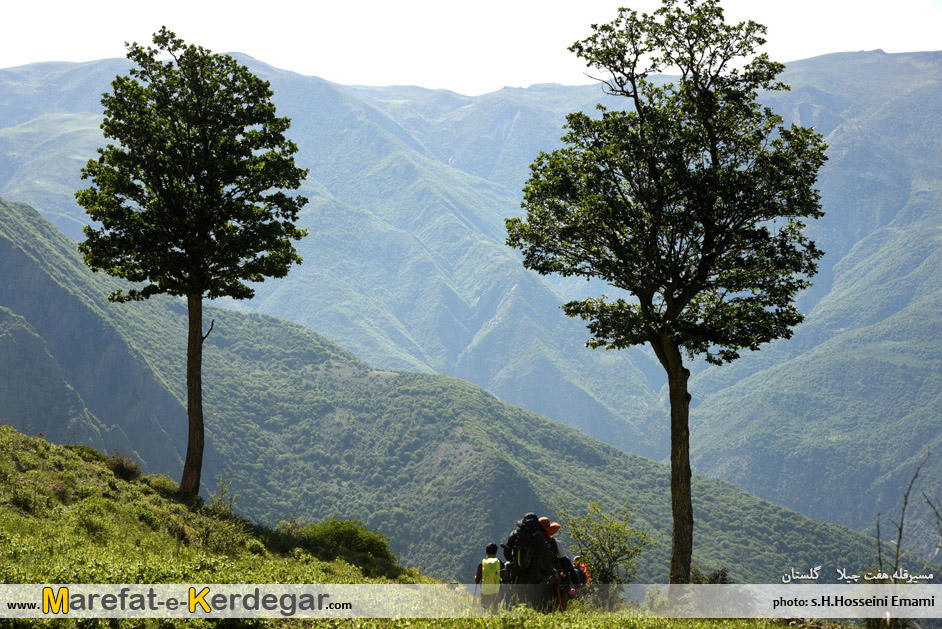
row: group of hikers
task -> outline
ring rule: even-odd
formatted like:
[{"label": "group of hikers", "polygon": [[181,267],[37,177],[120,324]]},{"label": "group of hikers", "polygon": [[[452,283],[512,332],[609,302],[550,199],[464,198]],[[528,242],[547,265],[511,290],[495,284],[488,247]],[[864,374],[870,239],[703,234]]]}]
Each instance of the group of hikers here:
[{"label": "group of hikers", "polygon": [[501,606],[510,607],[522,603],[542,611],[565,610],[569,601],[585,592],[591,577],[587,566],[578,555],[571,560],[566,555],[563,543],[554,536],[562,526],[546,517],[539,518],[533,513],[529,513],[516,523],[516,528],[500,546],[503,550],[504,562],[497,558],[498,545],[490,542],[485,549],[486,556],[478,566],[474,581],[481,587],[481,604],[486,610],[495,611]]}]

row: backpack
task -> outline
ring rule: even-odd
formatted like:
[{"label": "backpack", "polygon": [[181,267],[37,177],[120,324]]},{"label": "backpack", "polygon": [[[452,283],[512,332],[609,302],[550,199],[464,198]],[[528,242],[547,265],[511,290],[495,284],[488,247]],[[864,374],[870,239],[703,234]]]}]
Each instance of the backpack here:
[{"label": "backpack", "polygon": [[552,561],[550,557],[550,551],[541,532],[542,528],[534,514],[529,514],[518,523],[518,529],[512,532],[509,536],[506,544],[501,544],[510,574],[511,583],[531,584],[542,583],[552,574]]},{"label": "backpack", "polygon": [[529,570],[532,558],[528,541],[525,541],[519,530],[515,530],[509,535],[506,543],[501,543],[504,555],[506,568],[511,574],[510,582],[516,582],[518,576]]}]

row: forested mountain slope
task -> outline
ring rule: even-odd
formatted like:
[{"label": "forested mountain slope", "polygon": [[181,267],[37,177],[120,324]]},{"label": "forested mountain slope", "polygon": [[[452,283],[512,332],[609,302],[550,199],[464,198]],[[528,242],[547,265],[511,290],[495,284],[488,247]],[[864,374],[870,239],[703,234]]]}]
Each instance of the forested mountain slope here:
[{"label": "forested mountain slope", "polygon": [[[669,472],[664,465],[615,449],[564,425],[500,401],[474,384],[439,375],[374,369],[331,341],[299,325],[266,316],[208,307],[215,326],[205,345],[203,376],[207,442],[204,478],[210,488],[218,472],[228,474],[243,514],[266,522],[293,516],[303,520],[331,516],[359,518],[388,535],[403,562],[442,576],[463,577],[487,542],[503,538],[525,511],[553,514],[558,499],[578,510],[594,499],[613,509],[628,500],[636,510],[635,523],[655,534],[670,527]],[[177,476],[185,412],[183,405],[186,314],[180,300],[156,297],[147,302],[119,305],[105,302],[116,281],[84,268],[72,242],[27,205],[0,202],[0,305],[4,306],[0,356],[14,358],[21,373],[49,373],[42,394],[65,402],[14,415],[35,392],[0,379],[0,416],[21,430],[38,421],[50,440],[77,442],[71,430],[79,421],[108,448],[125,445],[150,468]],[[874,540],[841,527],[821,523],[756,498],[725,482],[697,477],[694,482],[697,542],[694,560],[707,567],[728,566],[737,581],[774,581],[794,565],[865,566],[874,559]],[[641,580],[665,580],[670,544],[661,544],[641,558]]]},{"label": "forested mountain slope", "polygon": [[[271,81],[280,113],[293,119],[290,135],[299,146],[298,164],[311,170],[302,192],[311,199],[299,222],[312,234],[298,244],[306,263],[283,281],[262,284],[253,302],[230,304],[299,322],[336,340],[375,366],[442,373],[475,382],[501,397],[574,426],[624,448],[655,455],[663,452],[663,434],[627,417],[661,417],[658,370],[645,371],[651,361],[643,353],[611,355],[583,351],[582,324],[566,318],[558,308],[562,300],[551,283],[524,270],[504,244],[503,217],[518,211],[518,191],[449,164],[439,149],[382,111],[382,105],[358,90],[282,71],[246,58],[252,69]],[[118,59],[84,64],[38,64],[0,71],[0,196],[34,204],[70,237],[80,239],[84,212],[74,203],[73,192],[84,185],[78,171],[101,143],[99,94],[109,89],[110,77],[128,66]],[[554,142],[567,100],[550,113],[535,105],[517,116],[539,120],[538,127]],[[457,107],[470,99],[442,91],[429,97]],[[492,138],[496,151],[514,137],[499,133]],[[593,96],[584,88],[578,104],[588,106]],[[497,109],[518,106],[500,97]],[[511,169],[526,170],[522,155]]]},{"label": "forested mountain slope", "polygon": [[[666,410],[662,370],[645,351],[592,352],[582,347],[587,334],[581,322],[565,320],[556,306],[570,296],[604,288],[527,273],[503,243],[502,217],[519,213],[520,191],[536,153],[558,146],[565,112],[592,109],[598,100],[619,107],[596,86],[539,85],[473,97],[414,87],[349,87],[286,72],[246,58],[253,69],[272,82],[280,112],[291,116],[301,164],[312,170],[304,192],[313,199],[300,221],[312,234],[300,244],[305,263],[282,280],[261,284],[255,301],[228,305],[289,318],[325,334],[376,367],[440,372],[470,380],[502,398],[564,422],[624,450],[661,459],[666,457]],[[819,181],[826,216],[808,230],[825,253],[813,286],[799,302],[807,318],[790,340],[780,341],[725,367],[694,366],[691,446],[697,470],[735,482],[761,496],[821,518],[871,531],[876,512],[892,510],[926,445],[939,444],[942,365],[940,218],[942,145],[942,53],[887,54],[873,51],[835,54],[790,63],[782,78],[794,88],[765,100],[788,120],[813,126],[827,138],[829,159]],[[126,62],[112,60],[82,64],[40,64],[0,71],[0,194],[31,202],[75,238],[83,216],[72,199],[81,165],[100,143],[98,95]],[[942,475],[941,459],[931,458],[926,472]]]},{"label": "forested mountain slope", "polygon": [[693,379],[692,450],[697,470],[730,480],[762,496],[820,518],[871,531],[877,512],[893,512],[918,463],[929,449],[936,453],[928,460],[919,489],[937,493],[942,469],[942,238],[942,170],[942,53],[885,54],[878,52],[836,54],[790,64],[785,78],[794,88],[773,105],[793,119],[818,128],[827,138],[830,159],[820,183],[826,216],[811,231],[826,253],[816,285],[802,301],[808,318],[790,341],[779,342],[728,367],[707,369]]}]

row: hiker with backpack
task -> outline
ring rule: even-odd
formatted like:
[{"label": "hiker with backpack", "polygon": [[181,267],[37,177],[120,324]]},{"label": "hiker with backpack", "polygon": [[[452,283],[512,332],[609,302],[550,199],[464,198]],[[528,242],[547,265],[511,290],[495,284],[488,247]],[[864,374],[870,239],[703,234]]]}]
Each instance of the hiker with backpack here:
[{"label": "hiker with backpack", "polygon": [[578,555],[573,558],[574,582],[574,589],[576,590],[577,596],[583,594],[587,588],[591,576],[589,572],[587,564],[583,560],[581,556]]},{"label": "hiker with backpack", "polygon": [[487,612],[493,612],[497,610],[500,595],[501,583],[501,572],[502,564],[496,556],[498,545],[492,542],[485,547],[486,557],[479,563],[475,577],[475,583],[481,585],[481,605]]},{"label": "hiker with backpack", "polygon": [[516,523],[516,530],[511,533],[506,544],[501,544],[504,550],[510,582],[514,587],[513,603],[522,602],[536,609],[545,609],[547,605],[546,586],[555,580],[554,561],[553,551],[546,540],[539,518],[533,513],[529,513]]},{"label": "hiker with backpack", "polygon": [[564,546],[562,541],[554,537],[561,528],[560,524],[552,521],[548,518],[539,518],[547,542],[553,553],[554,561],[555,579],[547,593],[547,597],[555,597],[559,607],[560,611],[565,611],[568,601],[577,594],[573,588],[575,581],[572,563],[566,555]]}]

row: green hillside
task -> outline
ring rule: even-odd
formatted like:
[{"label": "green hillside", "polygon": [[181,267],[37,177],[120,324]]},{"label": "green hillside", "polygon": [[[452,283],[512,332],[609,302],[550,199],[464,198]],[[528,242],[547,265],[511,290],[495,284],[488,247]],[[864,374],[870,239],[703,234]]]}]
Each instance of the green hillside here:
[{"label": "green hillside", "polygon": [[[636,523],[654,533],[666,532],[670,523],[668,470],[664,465],[619,451],[563,425],[501,401],[473,384],[439,375],[377,370],[307,328],[265,316],[207,307],[216,325],[205,346],[203,378],[208,441],[204,480],[225,472],[240,495],[240,512],[256,520],[343,518],[358,518],[390,537],[391,546],[404,564],[420,567],[432,575],[464,576],[487,542],[503,538],[526,511],[552,514],[557,499],[575,507],[597,499],[611,509],[627,500],[637,509]],[[106,426],[112,415],[147,468],[177,475],[180,465],[167,455],[177,451],[185,413],[182,404],[186,315],[182,302],[168,298],[124,306],[105,303],[115,280],[89,272],[80,262],[74,244],[29,207],[1,202],[0,211],[0,301],[44,338],[46,351],[19,358],[23,363],[56,361],[62,368],[63,390],[72,389]],[[724,482],[697,477],[694,482],[696,525],[695,561],[706,567],[728,566],[738,581],[773,581],[794,565],[866,566],[875,553],[871,539],[838,526],[823,524],[756,498]],[[660,545],[643,557],[639,580],[665,580],[669,545]],[[49,437],[62,443],[69,438],[63,425],[49,427]],[[167,405],[150,407],[149,423],[136,412],[149,400]],[[142,396],[135,404],[122,396]],[[118,401],[128,406],[123,419]]]},{"label": "green hillside", "polygon": [[0,417],[15,417],[19,425],[29,433],[67,435],[75,442],[102,448],[109,431],[89,412],[80,396],[67,383],[61,368],[49,352],[43,339],[25,319],[0,306],[0,380],[4,383],[0,390]]},{"label": "green hillside", "polygon": [[[813,287],[800,298],[807,319],[792,339],[776,343],[732,365],[712,369],[704,363],[694,366],[692,448],[697,471],[729,480],[761,496],[816,517],[872,532],[876,513],[893,511],[926,447],[939,452],[939,384],[942,377],[942,326],[939,319],[942,255],[938,233],[942,203],[942,184],[937,165],[942,157],[942,81],[942,52],[891,54],[876,52],[834,54],[790,63],[782,77],[793,89],[764,99],[788,121],[814,127],[827,138],[829,160],[819,181],[826,216],[809,228],[812,236],[826,253]],[[446,107],[422,108],[438,92],[385,88],[360,88],[360,92],[412,132],[443,161],[520,191],[535,151],[554,148],[557,138],[535,127],[559,121],[567,111],[588,110],[600,97],[596,87],[535,86],[526,90],[507,89]],[[654,416],[650,409],[627,408],[630,423]],[[929,461],[929,479],[942,475],[942,458]],[[645,370],[656,389],[660,367]]]},{"label": "green hillside", "polygon": [[[557,147],[565,113],[606,100],[598,86],[539,85],[473,97],[413,87],[349,87],[287,72],[244,57],[254,70],[272,82],[280,112],[291,117],[301,165],[312,170],[304,192],[312,198],[300,221],[312,234],[299,244],[305,263],[283,279],[259,285],[257,299],[224,305],[279,316],[324,334],[377,368],[441,373],[474,382],[502,399],[563,422],[626,451],[659,459],[666,458],[666,403],[663,369],[642,349],[620,352],[587,351],[584,325],[564,318],[556,306],[567,298],[605,289],[571,279],[544,279],[524,271],[513,253],[503,246],[502,218],[517,213],[520,190],[536,152]],[[782,78],[794,89],[765,98],[786,120],[813,126],[827,137],[829,159],[819,183],[826,215],[809,230],[825,254],[813,286],[799,300],[807,319],[792,337],[719,369],[699,363],[693,367],[692,448],[696,471],[731,481],[762,497],[818,518],[872,533],[875,513],[892,511],[926,446],[938,445],[942,331],[938,318],[942,268],[938,231],[942,184],[937,165],[942,161],[942,53],[837,53],[790,63]],[[0,71],[0,195],[35,203],[59,228],[76,238],[83,218],[73,199],[82,163],[98,145],[99,95],[127,62],[111,60],[81,64],[38,64]],[[151,399],[132,413],[144,427],[150,407],[178,404],[179,389],[158,386],[168,372],[161,368],[134,381]],[[120,426],[113,409],[91,382],[80,398],[105,431]],[[64,359],[40,324],[27,317],[71,382],[88,371],[81,354]],[[152,413],[165,433],[177,436],[165,411]],[[931,458],[926,479],[942,475],[942,459]],[[90,317],[82,329],[94,335],[100,326]],[[161,457],[179,457],[179,441]],[[154,361],[145,351],[135,360]]]},{"label": "green hillside", "polygon": [[56,446],[41,438],[25,436],[8,426],[0,426],[0,556],[0,580],[5,583],[383,583],[387,582],[412,583],[429,580],[398,565],[383,538],[354,523],[331,519],[315,524],[282,523],[275,529],[257,525],[232,514],[223,499],[204,504],[202,500],[183,502],[176,495],[176,483],[161,475],[140,476],[140,470],[123,460],[82,445]]},{"label": "green hillside", "polygon": [[[299,322],[337,341],[371,364],[384,368],[434,372],[470,380],[504,399],[579,428],[591,435],[637,453],[662,456],[664,434],[625,417],[664,417],[658,397],[643,366],[650,362],[640,351],[636,356],[584,352],[582,323],[567,319],[557,307],[563,302],[552,284],[522,268],[514,254],[504,246],[503,217],[518,210],[519,185],[513,189],[464,169],[431,140],[384,112],[385,104],[354,89],[279,70],[245,57],[252,69],[271,82],[279,112],[292,118],[291,138],[299,145],[298,164],[311,172],[301,192],[311,199],[299,222],[312,234],[297,245],[306,263],[283,281],[264,283],[253,301],[229,305]],[[71,195],[80,186],[79,169],[101,143],[99,97],[125,62],[114,60],[85,64],[38,64],[0,71],[0,112],[9,111],[10,126],[0,125],[0,196],[33,204],[68,235],[79,240],[84,214]],[[544,99],[557,108],[551,113],[537,107],[539,98],[509,94],[521,104],[499,97],[498,109],[522,110],[521,118],[536,117],[541,136],[527,141],[534,147],[547,137],[556,143],[564,107],[574,99]],[[525,155],[513,149],[515,166],[488,167],[487,172],[526,171]],[[467,98],[443,92],[438,108],[446,113]],[[481,131],[497,150],[515,137]],[[580,103],[591,99],[583,88]]]},{"label": "green hillside", "polygon": [[[178,413],[181,403],[119,329],[112,324],[112,317],[129,322],[140,316],[133,310],[113,311],[98,292],[118,285],[104,276],[92,277],[76,252],[74,243],[27,206],[0,202],[0,275],[0,303],[5,309],[6,331],[1,337],[0,354],[13,355],[27,351],[35,357],[32,365],[20,355],[17,362],[3,364],[12,376],[0,382],[0,397],[8,400],[0,411],[0,417],[22,430],[33,432],[43,431],[59,443],[76,443],[81,434],[90,435],[88,444],[136,454],[154,470],[178,469],[183,460],[185,416]],[[102,378],[103,374],[122,374],[121,378]],[[36,386],[42,385],[44,393],[36,398]],[[146,457],[137,452],[146,443]],[[35,381],[32,373],[43,374]]]},{"label": "green hillside", "polygon": [[[827,215],[812,231],[826,252],[824,274],[803,301],[808,317],[790,341],[777,343],[724,369],[708,369],[692,380],[694,398],[692,452],[697,470],[727,479],[759,495],[816,517],[872,532],[877,512],[893,513],[920,459],[931,450],[918,490],[936,494],[942,469],[940,409],[942,398],[942,258],[938,226],[942,223],[942,178],[937,165],[942,157],[942,53],[888,54],[878,52],[836,54],[790,64],[786,77],[794,88],[776,106],[804,124],[816,124],[828,137],[830,161],[820,185]],[[913,533],[920,529],[926,508],[920,499],[915,506]],[[927,528],[922,543],[928,544],[932,530]]]},{"label": "green hillside", "polygon": [[[231,514],[224,500],[183,502],[175,495],[175,483],[162,476],[126,477],[116,460],[86,446],[54,446],[42,438],[29,437],[0,425],[0,556],[0,576],[4,583],[301,583],[340,584],[429,583],[430,579],[396,564],[383,538],[355,523],[333,519],[306,525],[283,521],[275,528],[260,526]],[[317,626],[381,629],[427,627],[540,627],[545,629],[610,627],[646,629],[663,626],[663,620],[606,614],[571,606],[566,614],[541,614],[521,608],[496,619],[361,619],[317,622]],[[0,618],[0,626],[11,627],[310,627],[312,621],[247,619],[225,622],[183,619],[144,620],[138,619],[35,620]],[[687,629],[785,627],[783,621],[761,620],[686,620],[673,623]]]}]

